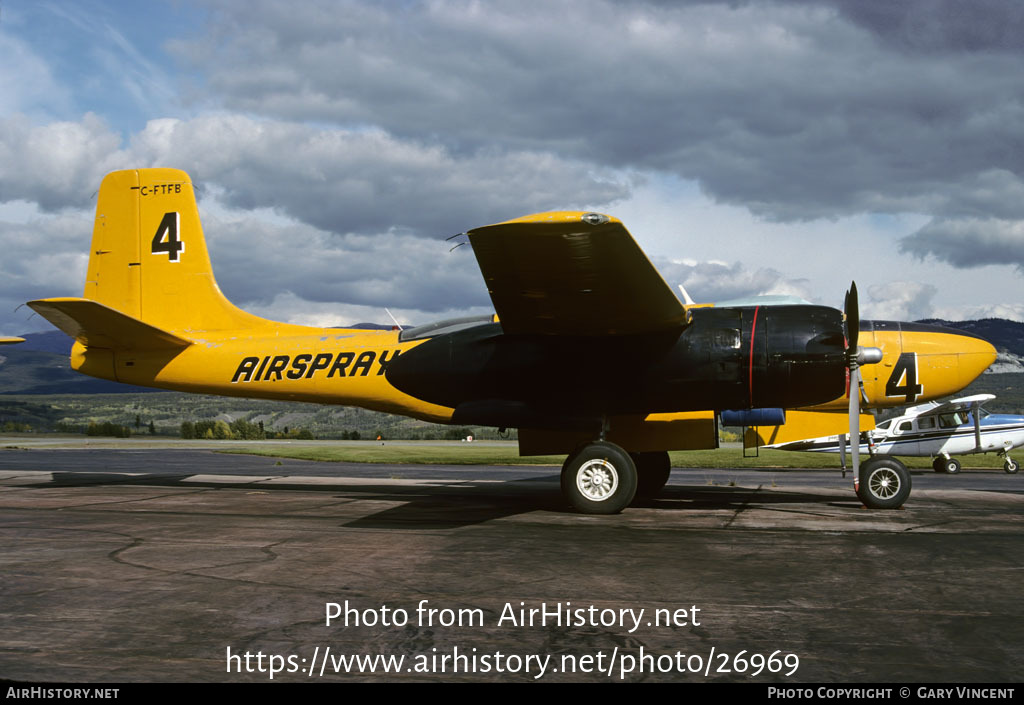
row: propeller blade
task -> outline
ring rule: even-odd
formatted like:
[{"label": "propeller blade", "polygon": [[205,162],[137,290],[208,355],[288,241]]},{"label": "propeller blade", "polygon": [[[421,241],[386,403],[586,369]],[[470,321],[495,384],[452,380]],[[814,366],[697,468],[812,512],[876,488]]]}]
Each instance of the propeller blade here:
[{"label": "propeller blade", "polygon": [[852,281],[850,290],[847,292],[844,306],[846,317],[846,321],[848,352],[849,355],[856,355],[859,337],[859,307],[856,283]]},{"label": "propeller blade", "polygon": [[859,406],[860,396],[855,390],[859,388],[860,376],[859,369],[854,361],[850,371],[850,384],[851,392],[849,396],[849,434],[852,458],[851,468],[856,483],[859,479],[859,450],[860,440],[859,417],[860,413]]},{"label": "propeller blade", "polygon": [[846,321],[847,350],[846,354],[848,371],[849,425],[849,436],[851,451],[851,469],[853,473],[855,489],[859,483],[860,409],[860,399],[862,391],[862,385],[859,369],[858,349],[859,333],[859,308],[857,288],[855,282],[851,282],[850,290],[846,294],[844,305]]}]

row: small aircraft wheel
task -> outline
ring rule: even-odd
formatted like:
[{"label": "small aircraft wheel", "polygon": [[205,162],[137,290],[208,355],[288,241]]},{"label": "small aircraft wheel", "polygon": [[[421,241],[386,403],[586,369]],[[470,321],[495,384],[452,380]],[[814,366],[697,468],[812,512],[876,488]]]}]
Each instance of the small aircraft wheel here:
[{"label": "small aircraft wheel", "polygon": [[911,477],[905,466],[898,459],[876,457],[861,464],[857,492],[858,497],[866,507],[874,509],[896,509],[903,505],[911,491]]},{"label": "small aircraft wheel", "polygon": [[638,478],[636,496],[641,497],[653,497],[664,487],[670,477],[671,469],[671,461],[667,451],[656,451],[654,452],[630,453],[631,458],[635,464]]},{"label": "small aircraft wheel", "polygon": [[633,499],[637,489],[637,471],[632,459],[623,449],[611,443],[599,441],[587,445],[571,456],[563,467],[561,481],[563,495],[580,512],[592,514],[615,514],[627,507]]},{"label": "small aircraft wheel", "polygon": [[957,474],[961,471],[962,465],[960,461],[955,458],[950,458],[947,460],[944,459],[943,466],[943,471],[948,474]]},{"label": "small aircraft wheel", "polygon": [[933,460],[932,464],[934,472],[939,473],[945,472],[945,458],[941,456],[936,456]]},{"label": "small aircraft wheel", "polygon": [[1015,461],[1010,458],[1006,458],[1004,462],[1003,468],[1006,473],[1011,474],[1016,474],[1019,470],[1019,462]]}]

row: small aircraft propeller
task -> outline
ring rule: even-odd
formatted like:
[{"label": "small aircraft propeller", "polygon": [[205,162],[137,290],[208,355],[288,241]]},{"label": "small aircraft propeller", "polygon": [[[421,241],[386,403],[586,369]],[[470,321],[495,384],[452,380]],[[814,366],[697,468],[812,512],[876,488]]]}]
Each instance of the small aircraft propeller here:
[{"label": "small aircraft propeller", "polygon": [[862,348],[858,346],[860,328],[858,294],[855,282],[851,282],[851,287],[846,293],[844,305],[847,346],[846,351],[846,358],[849,380],[848,392],[849,402],[849,436],[855,485],[859,482],[860,410],[860,397],[863,392],[859,369],[862,365],[879,363],[884,355],[879,348],[872,347]]}]

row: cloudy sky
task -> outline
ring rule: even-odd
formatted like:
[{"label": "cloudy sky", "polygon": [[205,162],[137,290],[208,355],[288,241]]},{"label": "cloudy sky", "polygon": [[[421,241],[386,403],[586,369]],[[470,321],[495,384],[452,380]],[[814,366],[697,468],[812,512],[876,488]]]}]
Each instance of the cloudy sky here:
[{"label": "cloudy sky", "polygon": [[863,0],[682,2],[574,0],[455,1],[192,1],[1,0],[0,9],[0,335],[46,330],[49,325],[20,304],[35,297],[81,295],[97,187],[106,171],[166,165],[189,171],[202,194],[200,207],[218,281],[229,298],[255,313],[293,322],[328,325],[387,320],[386,306],[405,324],[491,309],[469,246],[450,251],[444,238],[470,228],[548,209],[596,210],[619,216],[671,284],[683,283],[699,302],[779,292],[838,307],[851,278],[858,281],[865,316],[880,318],[1024,318],[1024,4],[1013,0]]}]

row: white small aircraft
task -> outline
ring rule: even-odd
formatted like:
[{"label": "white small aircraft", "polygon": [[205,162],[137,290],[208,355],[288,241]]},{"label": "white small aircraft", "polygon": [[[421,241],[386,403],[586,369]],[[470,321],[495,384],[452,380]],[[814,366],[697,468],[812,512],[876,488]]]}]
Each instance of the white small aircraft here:
[{"label": "white small aircraft", "polygon": [[[993,394],[980,394],[942,402],[931,402],[908,409],[904,415],[879,423],[874,430],[861,434],[868,439],[860,444],[860,451],[878,455],[933,457],[934,471],[955,474],[961,470],[961,462],[950,456],[995,452],[1004,458],[1004,471],[1011,474],[1019,472],[1019,462],[1009,457],[1009,451],[1024,444],[1024,416],[991,413],[981,408],[982,404],[995,398]],[[765,446],[783,450],[814,452],[845,452],[845,437],[833,435],[817,438]]]}]

